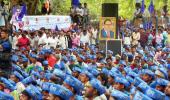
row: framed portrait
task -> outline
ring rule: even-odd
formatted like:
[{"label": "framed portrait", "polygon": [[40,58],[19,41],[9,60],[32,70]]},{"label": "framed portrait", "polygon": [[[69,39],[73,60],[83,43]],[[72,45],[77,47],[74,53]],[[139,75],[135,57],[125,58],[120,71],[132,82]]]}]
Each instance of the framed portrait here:
[{"label": "framed portrait", "polygon": [[101,17],[100,20],[100,30],[99,39],[102,40],[112,40],[116,38],[116,17]]}]

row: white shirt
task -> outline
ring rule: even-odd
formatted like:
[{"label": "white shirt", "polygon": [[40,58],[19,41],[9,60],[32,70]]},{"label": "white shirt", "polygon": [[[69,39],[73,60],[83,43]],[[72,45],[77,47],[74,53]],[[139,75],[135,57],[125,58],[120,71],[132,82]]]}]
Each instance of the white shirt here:
[{"label": "white shirt", "polygon": [[35,42],[37,41],[36,37],[31,38],[30,36],[29,38],[31,47],[35,47]]},{"label": "white shirt", "polygon": [[15,36],[14,35],[12,45],[13,49],[17,49],[19,47],[16,46],[18,42],[19,37]]},{"label": "white shirt", "polygon": [[84,35],[83,33],[80,38],[80,42],[84,44],[85,46],[85,43],[89,43],[90,45],[90,39],[88,34]]},{"label": "white shirt", "polygon": [[76,10],[77,14],[81,15],[82,17],[84,13],[83,8],[76,8]]},{"label": "white shirt", "polygon": [[38,44],[38,45],[43,44],[45,44],[47,40],[46,34],[42,34],[44,35],[41,37],[39,37]]},{"label": "white shirt", "polygon": [[67,43],[68,45],[67,40],[65,36],[60,36],[59,39],[59,45],[62,49],[66,49],[67,47]]},{"label": "white shirt", "polygon": [[48,40],[48,47],[51,47],[56,48],[56,40],[55,39],[57,38],[50,37]]},{"label": "white shirt", "polygon": [[130,45],[131,43],[131,38],[129,37],[124,37],[124,44],[126,45]]},{"label": "white shirt", "polygon": [[93,33],[92,36],[91,44],[94,44],[95,46],[96,42],[97,36],[98,31],[97,30],[93,30],[92,33]]},{"label": "white shirt", "polygon": [[83,11],[83,15],[88,15],[89,11],[88,8],[84,8]]}]

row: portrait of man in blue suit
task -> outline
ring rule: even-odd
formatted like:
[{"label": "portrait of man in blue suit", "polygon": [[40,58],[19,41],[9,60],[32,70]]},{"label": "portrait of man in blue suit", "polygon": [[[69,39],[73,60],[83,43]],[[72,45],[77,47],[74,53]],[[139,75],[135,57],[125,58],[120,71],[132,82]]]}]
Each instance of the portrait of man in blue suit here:
[{"label": "portrait of man in blue suit", "polygon": [[114,39],[114,34],[116,34],[112,31],[114,28],[114,26],[111,19],[108,19],[104,20],[102,27],[104,28],[101,30],[101,38],[104,39],[109,38]]}]

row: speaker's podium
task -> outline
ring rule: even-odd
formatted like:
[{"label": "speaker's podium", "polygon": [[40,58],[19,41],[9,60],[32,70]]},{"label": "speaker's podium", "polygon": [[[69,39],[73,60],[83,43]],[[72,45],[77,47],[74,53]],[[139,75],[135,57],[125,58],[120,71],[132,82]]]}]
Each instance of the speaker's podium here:
[{"label": "speaker's podium", "polygon": [[102,5],[102,16],[100,20],[100,31],[99,38],[100,42],[99,43],[99,47],[100,49],[105,51],[107,55],[107,50],[111,50],[113,51],[113,55],[119,54],[121,55],[122,42],[119,38],[118,40],[118,3],[105,3],[103,4]]}]

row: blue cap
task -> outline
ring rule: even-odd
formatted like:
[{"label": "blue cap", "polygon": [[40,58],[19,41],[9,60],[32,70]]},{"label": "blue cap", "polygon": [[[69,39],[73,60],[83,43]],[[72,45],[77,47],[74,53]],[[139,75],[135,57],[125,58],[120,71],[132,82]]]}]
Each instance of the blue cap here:
[{"label": "blue cap", "polygon": [[65,63],[62,61],[60,61],[60,62],[54,65],[54,68],[63,70],[64,68],[65,70]]},{"label": "blue cap", "polygon": [[15,70],[13,74],[21,81],[25,78],[18,72],[16,71]]},{"label": "blue cap", "polygon": [[114,72],[118,74],[122,74],[121,73],[117,68],[114,67],[109,71]]},{"label": "blue cap", "polygon": [[37,55],[30,53],[30,57],[36,59],[37,57]]},{"label": "blue cap", "polygon": [[131,83],[134,83],[134,79],[131,77],[127,75],[126,78],[129,82],[129,83],[133,84]]},{"label": "blue cap", "polygon": [[139,76],[139,75],[132,71],[131,71],[127,74],[130,76],[134,78]]},{"label": "blue cap", "polygon": [[129,67],[124,67],[124,70],[127,74],[133,70]]},{"label": "blue cap", "polygon": [[120,60],[119,64],[126,66],[126,62],[124,60]]},{"label": "blue cap", "polygon": [[73,72],[77,72],[81,73],[82,71],[80,67],[76,66],[74,66],[72,70]]},{"label": "blue cap", "polygon": [[14,100],[14,98],[10,95],[4,92],[0,91],[0,100]]},{"label": "blue cap", "polygon": [[95,76],[96,76],[100,73],[96,68],[90,67],[89,68],[89,72]]},{"label": "blue cap", "polygon": [[79,57],[83,60],[87,59],[82,55],[79,55]]},{"label": "blue cap", "polygon": [[138,91],[137,91],[135,95],[134,96],[133,100],[153,100],[151,98],[146,95],[145,95],[142,93]]},{"label": "blue cap", "polygon": [[47,49],[46,48],[45,53],[51,54],[52,52],[52,50],[51,49]]},{"label": "blue cap", "polygon": [[90,59],[95,60],[96,59],[96,55],[92,55]]},{"label": "blue cap", "polygon": [[168,79],[168,76],[167,69],[163,68],[159,68],[158,70],[163,73],[165,79]]},{"label": "blue cap", "polygon": [[34,80],[35,79],[31,76],[30,76],[26,78],[21,81],[22,83],[26,85],[27,84],[29,84],[33,82]]},{"label": "blue cap", "polygon": [[100,63],[105,64],[107,63],[106,60],[104,60],[104,59],[100,61]]},{"label": "blue cap", "polygon": [[23,57],[21,58],[26,58],[26,55],[23,54],[19,56]]},{"label": "blue cap", "polygon": [[104,67],[103,69],[102,67],[101,73],[105,73],[103,74],[107,75],[109,74],[109,70],[108,69]]},{"label": "blue cap", "polygon": [[137,86],[141,83],[144,82],[140,77],[135,77],[134,81],[134,85]]},{"label": "blue cap", "polygon": [[140,83],[137,87],[140,88],[143,93],[145,93],[148,88],[150,88],[150,86],[147,86],[149,85],[145,82]]},{"label": "blue cap", "polygon": [[16,55],[12,55],[11,60],[11,61],[16,62],[19,60],[18,56]]},{"label": "blue cap", "polygon": [[46,82],[45,82],[41,84],[43,85],[41,86],[43,91],[48,91],[49,93],[50,87],[52,83]]},{"label": "blue cap", "polygon": [[130,85],[130,83],[123,77],[116,77],[115,80],[115,82],[120,83],[124,85],[126,86],[124,87],[129,87]]},{"label": "blue cap", "polygon": [[38,73],[40,72],[32,71],[31,74],[35,79],[37,79],[41,78],[41,75]]},{"label": "blue cap", "polygon": [[66,56],[62,56],[62,60],[66,62],[68,61],[68,58]]},{"label": "blue cap", "polygon": [[76,61],[77,60],[75,56],[70,56],[69,61]]},{"label": "blue cap", "polygon": [[29,85],[25,90],[31,97],[33,100],[42,100],[42,95],[38,88],[32,85]]},{"label": "blue cap", "polygon": [[5,87],[13,91],[14,90],[17,88],[13,86],[10,81],[3,77],[0,77],[0,81],[5,84]]},{"label": "blue cap", "polygon": [[121,78],[122,74],[119,74],[113,71],[109,71],[108,75],[109,73],[109,77],[110,75],[113,79],[114,78],[118,76],[120,76]]},{"label": "blue cap", "polygon": [[52,73],[45,73],[44,78],[48,80],[50,80],[53,75]]},{"label": "blue cap", "polygon": [[160,78],[156,80],[157,85],[162,86],[167,86],[167,85],[169,82],[170,81]]},{"label": "blue cap", "polygon": [[148,69],[145,69],[141,71],[143,72],[141,73],[146,74],[152,77],[153,79],[155,76],[155,75],[152,71]]},{"label": "blue cap", "polygon": [[100,81],[96,79],[92,79],[90,82],[90,83],[94,89],[95,88],[99,93],[99,95],[101,95],[105,93],[106,92],[105,88],[101,83]]},{"label": "blue cap", "polygon": [[14,86],[16,86],[16,84],[13,80],[9,79],[7,80]]},{"label": "blue cap", "polygon": [[122,92],[117,90],[113,90],[111,94],[112,97],[114,97],[114,99],[119,100],[130,100],[130,97],[126,94]]},{"label": "blue cap", "polygon": [[66,74],[61,70],[59,69],[55,69],[53,72],[53,74],[59,77],[64,80],[66,78]]},{"label": "blue cap", "polygon": [[80,94],[84,88],[84,86],[81,81],[80,81],[72,76],[68,76],[64,81],[64,82],[72,87],[73,87],[77,94],[78,92]]},{"label": "blue cap", "polygon": [[26,58],[22,58],[22,61],[23,63],[28,62],[28,58],[24,57]]},{"label": "blue cap", "polygon": [[45,53],[44,51],[41,51],[37,54],[42,55],[46,54]]},{"label": "blue cap", "polygon": [[46,60],[44,61],[43,62],[44,67],[45,66],[48,65],[48,61]]},{"label": "blue cap", "polygon": [[55,84],[51,84],[50,89],[50,93],[60,97],[64,100],[69,100],[72,95],[73,97],[73,93],[71,91],[60,85]]},{"label": "blue cap", "polygon": [[16,71],[20,72],[23,76],[24,77],[26,77],[30,76],[17,65],[16,64],[12,64],[13,70]]},{"label": "blue cap", "polygon": [[134,68],[132,71],[136,73],[139,73],[139,69],[138,68]]},{"label": "blue cap", "polygon": [[90,79],[94,78],[93,74],[92,74],[86,70],[84,70],[79,74],[84,74]]},{"label": "blue cap", "polygon": [[146,90],[145,94],[151,98],[155,100],[164,100],[165,96],[165,94],[155,89],[151,88],[147,89],[149,90]]},{"label": "blue cap", "polygon": [[12,64],[13,70],[17,70],[18,71],[22,70],[18,65],[14,64]]}]

